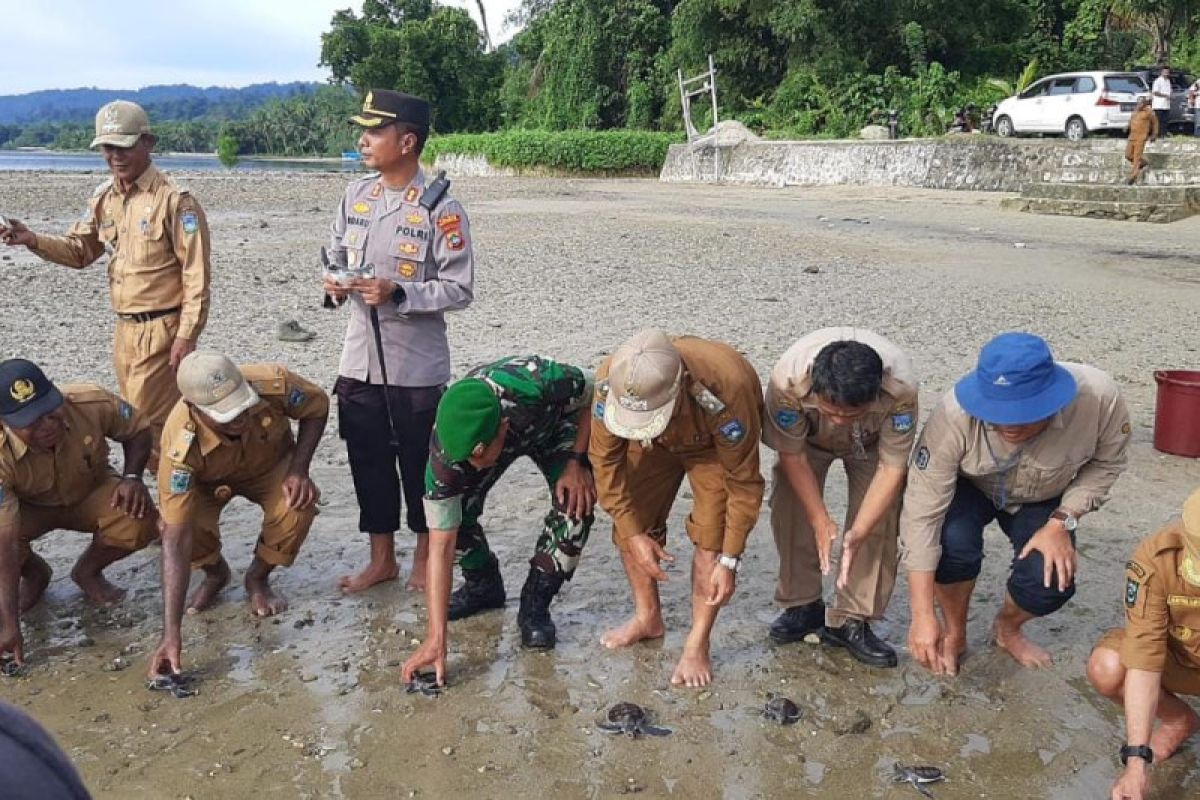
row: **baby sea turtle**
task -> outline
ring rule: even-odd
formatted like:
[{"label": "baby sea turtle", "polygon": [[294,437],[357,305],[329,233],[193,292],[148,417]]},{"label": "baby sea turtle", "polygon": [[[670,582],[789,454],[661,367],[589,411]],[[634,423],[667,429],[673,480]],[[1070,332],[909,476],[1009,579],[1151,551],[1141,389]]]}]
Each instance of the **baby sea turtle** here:
[{"label": "baby sea turtle", "polygon": [[6,677],[23,677],[26,673],[26,669],[24,665],[19,664],[14,660],[9,660],[7,656],[0,664],[0,674]]},{"label": "baby sea turtle", "polygon": [[940,781],[944,779],[944,773],[938,768],[930,766],[906,766],[895,762],[894,767],[894,781],[898,783],[907,782],[926,797],[932,798],[933,794],[921,784]]},{"label": "baby sea turtle", "polygon": [[776,696],[770,696],[762,712],[764,717],[781,725],[790,725],[800,721],[802,713],[798,706],[789,698]]},{"label": "baby sea turtle", "polygon": [[674,732],[669,729],[652,726],[648,724],[648,715],[642,707],[629,702],[619,702],[609,709],[606,716],[606,721],[597,723],[597,727],[609,733],[620,733],[633,738],[637,738],[642,735],[659,736],[667,736]]},{"label": "baby sea turtle", "polygon": [[181,673],[161,674],[156,676],[148,682],[147,689],[168,692],[178,699],[193,697],[199,692],[191,686],[194,680],[192,676]]},{"label": "baby sea turtle", "polygon": [[434,698],[439,696],[443,687],[437,682],[436,673],[430,672],[422,673],[418,672],[413,674],[413,679],[407,684],[406,693],[420,693],[424,696]]}]

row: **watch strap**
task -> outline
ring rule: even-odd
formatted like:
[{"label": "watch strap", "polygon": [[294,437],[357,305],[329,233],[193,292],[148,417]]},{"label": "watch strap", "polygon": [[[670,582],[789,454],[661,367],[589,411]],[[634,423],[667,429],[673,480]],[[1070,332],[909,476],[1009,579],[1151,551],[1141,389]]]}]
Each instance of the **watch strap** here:
[{"label": "watch strap", "polygon": [[1147,765],[1153,764],[1153,750],[1147,745],[1139,745],[1135,746],[1127,745],[1123,745],[1119,752],[1121,762],[1124,766],[1130,757],[1137,757],[1143,759]]}]

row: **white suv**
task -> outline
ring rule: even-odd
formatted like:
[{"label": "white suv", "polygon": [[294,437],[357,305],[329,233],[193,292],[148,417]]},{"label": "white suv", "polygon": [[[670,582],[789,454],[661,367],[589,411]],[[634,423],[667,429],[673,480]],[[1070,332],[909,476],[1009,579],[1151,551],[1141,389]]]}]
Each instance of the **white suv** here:
[{"label": "white suv", "polygon": [[993,117],[994,130],[1002,137],[1028,133],[1059,133],[1076,142],[1097,130],[1126,130],[1137,98],[1150,92],[1140,75],[1132,72],[1106,72],[1098,71],[1052,75],[1035,82],[1018,95],[1005,99],[998,105]]}]

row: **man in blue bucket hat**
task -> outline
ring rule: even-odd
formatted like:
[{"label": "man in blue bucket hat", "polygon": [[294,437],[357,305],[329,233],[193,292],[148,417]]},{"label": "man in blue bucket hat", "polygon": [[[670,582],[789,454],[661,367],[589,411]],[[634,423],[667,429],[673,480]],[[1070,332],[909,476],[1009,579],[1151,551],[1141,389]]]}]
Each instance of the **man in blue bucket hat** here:
[{"label": "man in blue bucket hat", "polygon": [[[983,347],[975,370],[961,379],[933,410],[913,453],[901,520],[901,558],[909,579],[913,616],[907,644],[915,660],[938,674],[956,674],[966,647],[966,625],[971,595],[982,565],[985,527],[994,520],[1012,543],[1015,554],[1002,607],[992,630],[992,639],[1024,667],[1048,666],[1052,657],[1023,634],[1024,623],[1059,610],[1073,595],[1077,558],[1074,541],[1080,518],[1102,505],[1125,466],[1130,427],[1128,411],[1115,382],[1098,368],[1072,363],[1056,363],[1046,342],[1033,334],[1002,333]],[[942,608],[943,622],[935,614],[935,601]]]}]

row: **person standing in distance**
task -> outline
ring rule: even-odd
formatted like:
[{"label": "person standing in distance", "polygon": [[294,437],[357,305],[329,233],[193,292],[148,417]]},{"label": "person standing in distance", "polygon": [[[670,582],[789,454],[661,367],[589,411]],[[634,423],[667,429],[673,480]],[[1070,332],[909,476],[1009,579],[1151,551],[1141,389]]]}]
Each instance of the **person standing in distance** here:
[{"label": "person standing in distance", "polygon": [[118,100],[101,107],[96,117],[92,147],[100,147],[112,175],[95,189],[84,215],[63,237],[36,233],[14,219],[0,230],[0,239],[9,245],[24,245],[41,258],[72,268],[85,268],[107,252],[112,305],[118,317],[114,340],[114,367],[121,396],[151,420],[156,451],[163,424],[180,396],[174,374],[183,358],[193,351],[207,321],[210,297],[210,238],[205,214],[191,192],[176,185],[152,164],[151,155],[157,140],[144,109],[131,102]]},{"label": "person standing in distance", "polygon": [[377,171],[348,186],[332,226],[331,246],[336,261],[365,274],[341,284],[326,274],[325,294],[338,304],[349,301],[350,319],[335,389],[339,412],[339,433],[346,443],[360,513],[359,528],[370,535],[370,562],[358,575],[342,577],[340,584],[344,592],[356,592],[399,577],[394,540],[404,499],[407,527],[419,536],[407,589],[423,590],[428,548],[428,530],[423,505],[425,469],[438,402],[451,374],[444,312],[465,308],[473,299],[474,260],[466,213],[457,201],[447,196],[445,180],[427,182],[418,162],[430,128],[430,106],[425,100],[400,92],[378,89],[367,93],[361,113],[351,119],[362,128],[359,146],[365,165]]}]

